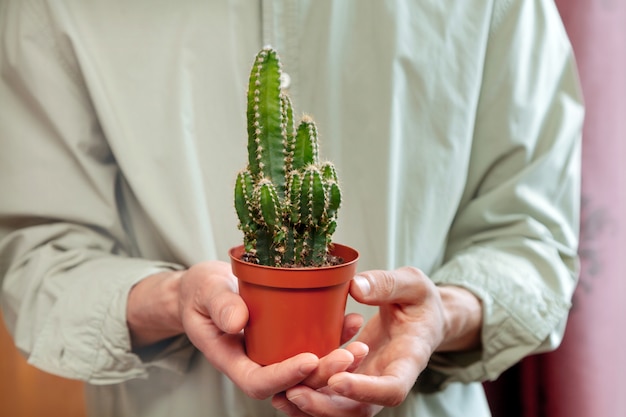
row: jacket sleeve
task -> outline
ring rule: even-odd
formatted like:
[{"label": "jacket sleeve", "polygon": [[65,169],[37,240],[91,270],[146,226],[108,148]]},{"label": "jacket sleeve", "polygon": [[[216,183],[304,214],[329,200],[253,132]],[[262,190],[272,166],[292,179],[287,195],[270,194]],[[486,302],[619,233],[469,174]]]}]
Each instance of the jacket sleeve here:
[{"label": "jacket sleeve", "polygon": [[50,10],[30,1],[3,2],[0,8],[0,214],[0,264],[1,302],[4,319],[16,345],[32,365],[61,376],[102,384],[146,375],[145,365],[131,350],[125,316],[127,295],[131,287],[142,278],[159,271],[181,267],[174,264],[130,257],[132,250],[119,213],[118,189],[121,177],[98,121],[68,37],[52,24]]},{"label": "jacket sleeve", "polygon": [[441,386],[453,381],[465,382],[492,379],[527,355],[556,348],[561,340],[578,274],[577,244],[578,236],[580,172],[580,140],[583,117],[583,108],[572,50],[553,2],[540,0],[495,1],[492,25],[485,56],[484,73],[476,118],[473,148],[464,198],[450,232],[446,261],[431,277],[437,283],[466,287],[481,299],[484,311],[482,335],[483,351],[460,354],[436,354],[421,381]]}]

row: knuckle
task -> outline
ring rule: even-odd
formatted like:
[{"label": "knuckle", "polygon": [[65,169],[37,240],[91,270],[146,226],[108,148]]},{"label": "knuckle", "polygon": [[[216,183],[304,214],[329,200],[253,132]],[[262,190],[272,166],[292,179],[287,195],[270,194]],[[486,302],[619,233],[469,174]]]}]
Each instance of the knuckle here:
[{"label": "knuckle", "polygon": [[256,400],[262,400],[266,399],[270,395],[265,392],[265,391],[258,387],[250,387],[244,390],[244,391],[248,397],[249,397]]},{"label": "knuckle", "polygon": [[394,392],[388,394],[387,397],[384,402],[386,407],[396,407],[403,403],[408,393],[398,390],[394,390]]},{"label": "knuckle", "polygon": [[396,407],[402,404],[406,398],[407,393],[398,392],[393,395],[391,395],[388,399],[387,406],[392,407]]},{"label": "knuckle", "polygon": [[412,266],[405,266],[399,269],[400,272],[408,274],[412,276],[420,279],[424,279],[426,277],[425,276],[424,272],[420,269],[416,267]]},{"label": "knuckle", "polygon": [[376,289],[382,297],[387,297],[395,293],[396,285],[396,279],[395,275],[393,271],[382,271],[382,273],[378,275],[376,282]]}]

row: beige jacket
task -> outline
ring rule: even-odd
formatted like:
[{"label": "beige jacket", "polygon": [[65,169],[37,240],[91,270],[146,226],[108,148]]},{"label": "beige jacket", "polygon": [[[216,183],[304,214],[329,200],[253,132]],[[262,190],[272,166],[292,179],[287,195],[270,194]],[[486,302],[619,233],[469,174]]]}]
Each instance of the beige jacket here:
[{"label": "beige jacket", "polygon": [[[494,378],[525,355],[554,348],[560,341],[577,277],[577,241],[580,139],[583,110],[571,47],[553,3],[548,0],[330,1],[291,1],[17,0],[0,2],[0,272],[3,314],[18,347],[33,365],[49,372],[86,381],[90,411],[97,416],[274,416],[269,404],[248,399],[212,367],[182,338],[142,358],[131,353],[125,318],[126,297],[133,284],[158,270],[185,267],[206,259],[225,259],[228,248],[241,242],[231,196],[236,174],[246,163],[245,93],[252,59],[264,43],[277,47],[291,81],[289,90],[297,112],[307,111],[316,119],[321,136],[321,154],[336,163],[344,192],[336,240],[361,250],[360,270],[416,265],[437,282],[464,286],[481,298],[484,308],[483,351],[468,355],[437,356],[403,406],[382,412],[386,416],[484,416],[489,414],[479,381]],[[369,309],[351,304],[348,309],[371,314]]]}]

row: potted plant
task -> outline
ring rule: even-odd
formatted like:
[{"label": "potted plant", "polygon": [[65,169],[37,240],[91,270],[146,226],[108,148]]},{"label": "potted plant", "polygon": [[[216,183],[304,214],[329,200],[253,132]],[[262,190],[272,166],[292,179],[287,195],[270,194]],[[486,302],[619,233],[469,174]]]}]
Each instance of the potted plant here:
[{"label": "potted plant", "polygon": [[267,46],[257,54],[251,73],[247,98],[248,166],[237,175],[234,197],[240,228],[244,235],[244,244],[233,248],[229,252],[234,273],[239,280],[239,292],[249,308],[249,320],[244,332],[246,348],[250,358],[262,365],[274,363],[302,352],[312,352],[322,357],[339,346],[349,285],[356,271],[357,251],[349,247],[333,243],[331,238],[336,228],[337,212],[342,201],[335,168],[330,162],[319,162],[317,129],[313,119],[305,115],[296,128],[293,109],[289,97],[281,89],[281,63],[275,50]]}]

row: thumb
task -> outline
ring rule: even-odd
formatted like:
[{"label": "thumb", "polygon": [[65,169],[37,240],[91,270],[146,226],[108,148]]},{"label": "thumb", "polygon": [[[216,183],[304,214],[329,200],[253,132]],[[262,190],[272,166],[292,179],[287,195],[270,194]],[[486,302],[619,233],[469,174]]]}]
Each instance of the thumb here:
[{"label": "thumb", "polygon": [[355,276],[352,281],[350,287],[350,293],[355,300],[364,303],[368,299],[371,292],[371,286],[370,281],[365,274],[361,274]]},{"label": "thumb", "polygon": [[428,285],[434,285],[422,271],[416,268],[410,267],[404,267],[399,269],[391,271],[381,270],[373,270],[360,273],[353,278],[350,289],[350,293],[355,300],[362,303],[372,305],[379,305],[392,303],[405,304],[414,304],[424,298]]},{"label": "thumb", "polygon": [[233,334],[237,333],[243,329],[248,320],[248,310],[246,305],[238,294],[230,292],[225,292],[209,301],[208,307],[209,315],[219,329],[226,333]]}]

